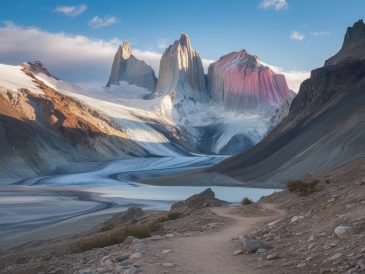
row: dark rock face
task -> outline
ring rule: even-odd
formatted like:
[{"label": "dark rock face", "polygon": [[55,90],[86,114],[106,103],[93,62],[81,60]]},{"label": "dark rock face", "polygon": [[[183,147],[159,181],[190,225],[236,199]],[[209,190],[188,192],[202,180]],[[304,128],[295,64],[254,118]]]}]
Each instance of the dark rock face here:
[{"label": "dark rock face", "polygon": [[325,66],[335,65],[345,61],[349,61],[357,59],[365,59],[365,25],[361,19],[352,26],[348,28],[344,40],[343,45],[340,51],[334,56],[330,58],[325,62]]},{"label": "dark rock face", "polygon": [[146,88],[152,91],[156,89],[157,79],[153,69],[143,61],[138,60],[132,53],[131,47],[128,42],[124,41],[122,45],[119,48],[114,58],[111,74],[108,82],[107,87],[114,85],[119,85],[119,81],[125,81],[131,84]]},{"label": "dark rock face", "polygon": [[40,61],[35,61],[33,62],[28,62],[23,64],[23,69],[24,69],[26,73],[35,73],[33,74],[43,73],[43,74],[53,78],[57,80],[59,80],[59,79],[48,72],[48,71]]},{"label": "dark rock face", "polygon": [[213,189],[209,188],[198,194],[194,195],[183,201],[180,201],[176,203],[171,206],[170,212],[181,214],[188,214],[195,210],[206,207],[217,206],[221,206],[226,203],[225,202],[216,198],[215,197],[215,193],[211,190]]},{"label": "dark rock face", "polygon": [[[288,116],[283,119],[280,124],[276,127],[258,144],[244,153],[225,160],[212,170],[227,174],[246,182],[252,182],[264,184],[271,186],[275,185],[279,186],[288,181],[296,178],[334,168],[358,158],[365,156],[365,122],[363,118],[365,114],[365,60],[354,51],[353,56],[312,71],[310,79],[303,82],[298,94],[294,99],[291,105]],[[350,42],[354,38],[347,38]],[[363,26],[361,21],[358,25]]]}]

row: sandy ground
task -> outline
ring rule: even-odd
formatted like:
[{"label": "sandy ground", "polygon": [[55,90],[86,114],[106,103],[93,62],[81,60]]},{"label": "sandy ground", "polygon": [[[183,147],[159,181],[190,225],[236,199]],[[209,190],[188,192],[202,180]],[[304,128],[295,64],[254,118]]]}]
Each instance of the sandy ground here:
[{"label": "sandy ground", "polygon": [[[139,269],[144,273],[224,273],[228,274],[232,273],[259,273],[255,268],[249,265],[248,258],[238,255],[233,255],[234,251],[241,249],[242,245],[238,237],[243,234],[246,234],[260,224],[266,222],[279,218],[282,213],[278,210],[274,210],[274,213],[268,217],[248,217],[240,216],[234,213],[234,208],[226,207],[220,207],[218,208],[212,208],[211,211],[219,216],[229,220],[221,230],[215,232],[201,233],[188,237],[178,237],[161,241],[154,243],[151,249],[147,248],[148,252],[142,262],[142,267]],[[166,254],[162,254],[162,250],[170,249],[172,251]],[[269,209],[273,209],[273,205],[269,204],[263,206]],[[174,265],[169,267],[163,265],[165,263]],[[153,263],[157,261],[161,263]]]}]

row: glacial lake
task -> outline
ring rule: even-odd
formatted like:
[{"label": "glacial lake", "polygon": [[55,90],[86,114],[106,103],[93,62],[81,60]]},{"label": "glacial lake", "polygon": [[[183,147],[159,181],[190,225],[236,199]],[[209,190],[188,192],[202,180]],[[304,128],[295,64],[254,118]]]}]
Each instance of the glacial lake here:
[{"label": "glacial lake", "polygon": [[[185,199],[204,190],[209,186],[162,186],[148,185],[135,182],[130,178],[140,178],[163,175],[210,166],[224,159],[224,157],[206,156],[199,157],[173,157],[119,160],[102,163],[82,172],[26,179],[13,184],[0,184],[0,237],[2,241],[0,248],[6,248],[32,240],[42,240],[62,235],[82,232],[87,230],[110,217],[110,214],[122,211],[131,206],[138,206],[146,210],[168,210],[174,202]],[[245,196],[257,202],[260,197],[268,195],[279,189],[273,189],[237,187],[211,186],[217,198],[233,203],[239,203]]]}]

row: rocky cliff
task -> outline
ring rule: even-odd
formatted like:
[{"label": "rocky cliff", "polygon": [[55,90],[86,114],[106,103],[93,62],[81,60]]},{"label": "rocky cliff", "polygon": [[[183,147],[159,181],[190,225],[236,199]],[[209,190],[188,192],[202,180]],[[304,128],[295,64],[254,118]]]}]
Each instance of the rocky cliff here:
[{"label": "rocky cliff", "polygon": [[335,65],[345,61],[349,61],[357,59],[365,59],[365,25],[362,20],[357,21],[352,27],[348,27],[345,36],[342,48],[336,55],[328,59],[325,63],[326,66]]},{"label": "rocky cliff", "polygon": [[191,45],[189,36],[183,33],[180,38],[167,48],[162,57],[160,63],[159,77],[156,90],[160,94],[167,94],[171,92],[176,92],[177,95],[183,93],[198,99],[204,98],[206,95],[206,86],[202,61],[198,52],[193,49]]},{"label": "rocky cliff", "polygon": [[122,45],[119,47],[114,59],[110,76],[107,86],[114,85],[119,85],[119,81],[125,81],[131,84],[149,89],[149,90],[154,91],[156,87],[157,79],[153,69],[143,61],[139,60],[132,54],[132,50],[129,43],[125,40]]},{"label": "rocky cliff", "polygon": [[220,105],[224,106],[225,109],[236,111],[243,111],[257,108],[258,107],[267,106],[277,108],[281,106],[293,92],[289,90],[284,76],[273,72],[270,68],[261,64],[256,56],[248,54],[244,49],[240,51],[230,53],[222,57],[216,62],[210,64],[208,71],[209,94],[212,99]]}]

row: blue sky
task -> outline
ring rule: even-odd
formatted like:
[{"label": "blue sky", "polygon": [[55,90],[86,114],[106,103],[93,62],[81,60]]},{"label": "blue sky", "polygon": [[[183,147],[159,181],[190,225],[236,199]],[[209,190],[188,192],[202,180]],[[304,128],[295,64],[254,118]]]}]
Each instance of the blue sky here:
[{"label": "blue sky", "polygon": [[[95,42],[105,43],[111,48],[122,40],[129,40],[134,48],[139,50],[142,57],[144,52],[163,53],[164,47],[179,37],[181,31],[189,34],[194,48],[200,52],[202,58],[214,60],[229,52],[245,48],[251,53],[258,55],[264,62],[289,70],[310,70],[323,65],[323,61],[338,51],[341,46],[346,28],[364,16],[365,0],[217,0],[165,0],[153,1],[149,0],[117,1],[52,1],[41,0],[35,1],[13,0],[3,2],[0,11],[0,18],[3,23],[2,30],[11,28],[25,31],[32,27],[44,34],[63,34],[65,39],[61,44],[67,43],[67,36],[75,38],[76,34]],[[14,51],[1,49],[4,38],[11,45],[10,41],[14,36],[3,36],[0,45],[0,62],[17,63],[20,58],[40,59],[39,53],[32,56],[34,49],[26,49],[16,57]],[[56,71],[67,79],[78,81],[77,74],[67,75],[67,64],[61,62]],[[48,55],[42,61],[54,68],[55,66]],[[111,57],[103,65],[104,71]],[[44,46],[58,47],[52,43]],[[30,46],[22,43],[25,48]],[[23,50],[19,48],[16,52]]]}]

